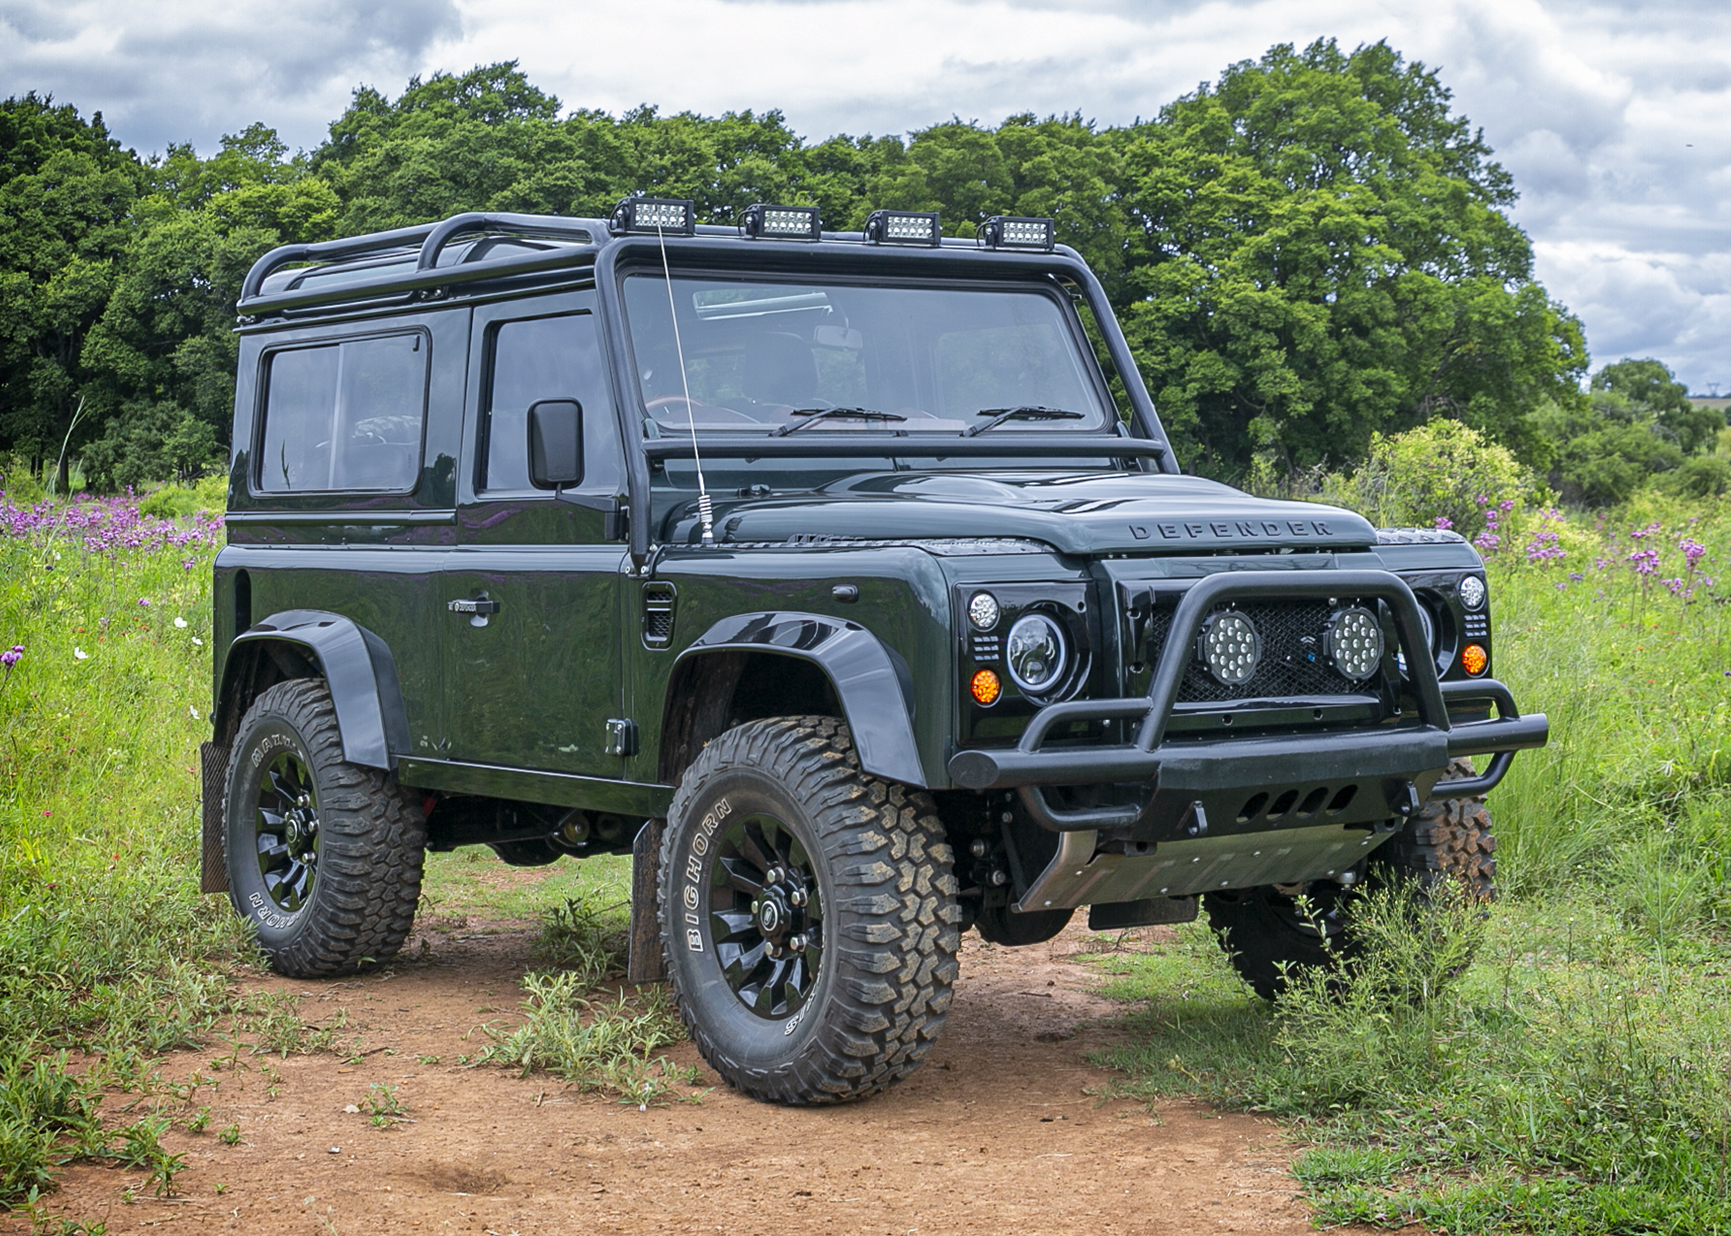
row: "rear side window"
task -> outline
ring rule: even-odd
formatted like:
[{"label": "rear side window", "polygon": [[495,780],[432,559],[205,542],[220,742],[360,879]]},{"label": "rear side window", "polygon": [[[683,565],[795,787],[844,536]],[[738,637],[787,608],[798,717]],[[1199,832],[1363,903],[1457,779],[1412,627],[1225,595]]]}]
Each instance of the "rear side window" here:
[{"label": "rear side window", "polygon": [[427,345],[424,335],[413,333],[278,351],[270,356],[266,381],[266,401],[259,458],[259,490],[271,493],[350,490],[407,492],[413,488],[419,471],[426,397]]}]

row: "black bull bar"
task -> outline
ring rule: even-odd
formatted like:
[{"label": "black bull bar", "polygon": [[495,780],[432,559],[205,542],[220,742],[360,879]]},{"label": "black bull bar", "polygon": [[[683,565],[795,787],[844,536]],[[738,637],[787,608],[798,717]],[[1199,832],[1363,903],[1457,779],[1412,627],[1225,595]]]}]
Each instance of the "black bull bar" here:
[{"label": "black bull bar", "polygon": [[[974,790],[1018,789],[1029,813],[1045,827],[1061,831],[1129,827],[1147,819],[1153,803],[1061,808],[1050,805],[1040,787],[1138,784],[1152,788],[1159,797],[1183,799],[1294,782],[1349,778],[1381,785],[1352,811],[1351,817],[1411,815],[1419,808],[1415,796],[1461,797],[1483,794],[1500,782],[1518,750],[1542,747],[1549,738],[1544,714],[1519,715],[1508,687],[1494,680],[1439,682],[1413,591],[1397,575],[1381,570],[1236,571],[1209,576],[1191,587],[1178,604],[1146,696],[1053,703],[1034,715],[1015,749],[958,751],[947,768],[955,783]],[[1405,658],[1407,683],[1417,700],[1418,723],[1370,729],[1218,740],[1166,740],[1165,732],[1204,619],[1217,605],[1234,600],[1377,598],[1391,607],[1403,649],[1425,651]],[[1079,721],[1138,722],[1129,743],[1045,747],[1055,727]],[[1495,753],[1480,776],[1439,781],[1451,757]],[[1451,725],[1448,704],[1494,703],[1496,718]]]}]

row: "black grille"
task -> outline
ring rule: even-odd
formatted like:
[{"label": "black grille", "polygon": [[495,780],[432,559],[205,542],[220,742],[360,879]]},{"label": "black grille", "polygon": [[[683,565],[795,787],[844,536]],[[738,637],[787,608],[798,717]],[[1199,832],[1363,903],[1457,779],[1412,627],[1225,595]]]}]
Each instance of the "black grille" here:
[{"label": "black grille", "polygon": [[[1368,683],[1355,683],[1336,671],[1323,650],[1323,633],[1333,609],[1324,601],[1295,601],[1287,602],[1249,602],[1234,607],[1253,621],[1263,640],[1262,658],[1254,675],[1246,683],[1227,686],[1215,680],[1198,660],[1192,660],[1180,683],[1178,702],[1210,703],[1255,698],[1336,695],[1362,692],[1374,688]],[[1173,613],[1163,609],[1151,615],[1142,655],[1152,668],[1165,644]]]}]

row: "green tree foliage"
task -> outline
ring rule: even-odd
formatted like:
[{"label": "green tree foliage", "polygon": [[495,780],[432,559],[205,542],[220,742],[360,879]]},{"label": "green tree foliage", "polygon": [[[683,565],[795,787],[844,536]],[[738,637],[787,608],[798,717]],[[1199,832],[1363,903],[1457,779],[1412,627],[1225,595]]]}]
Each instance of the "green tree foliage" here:
[{"label": "green tree foliage", "polygon": [[1345,54],[1330,40],[1299,51],[1282,45],[1166,107],[1155,121],[1123,131],[1124,201],[1134,227],[1126,326],[1169,430],[1187,447],[1192,466],[1231,474],[1259,455],[1288,468],[1363,454],[1373,432],[1403,429],[1442,414],[1457,418],[1530,455],[1539,445],[1525,414],[1542,398],[1573,404],[1587,358],[1579,325],[1532,280],[1530,243],[1502,212],[1516,194],[1479,133],[1449,110],[1450,95],[1432,72],[1380,43]]},{"label": "green tree foliage", "polygon": [[1717,410],[1696,407],[1668,368],[1656,359],[1625,359],[1607,365],[1591,378],[1589,400],[1544,408],[1536,419],[1543,433],[1554,443],[1549,480],[1567,502],[1607,507],[1625,501],[1653,475],[1676,473],[1671,487],[1696,497],[1724,492],[1731,475],[1731,465],[1702,453],[1713,449],[1726,422]]},{"label": "green tree foliage", "polygon": [[[32,93],[0,103],[0,439],[37,461],[56,459],[96,376],[85,357],[85,340],[107,307],[132,230],[129,217],[143,185],[143,171],[134,155],[108,136],[99,113],[86,123],[73,108]],[[67,482],[68,462],[61,458],[60,485]]]},{"label": "green tree foliage", "polygon": [[[995,127],[954,119],[905,136],[839,135],[808,144],[775,111],[663,115],[647,104],[618,116],[567,108],[509,62],[411,80],[397,98],[364,85],[315,151],[296,155],[262,122],[226,138],[209,159],[182,145],[146,162],[118,149],[100,123],[29,94],[0,111],[0,448],[51,457],[81,399],[87,413],[71,442],[103,484],[200,467],[200,450],[225,443],[233,394],[233,305],[247,266],[270,246],[427,222],[469,209],[598,217],[631,192],[694,199],[700,218],[726,223],[753,201],[816,203],[830,228],[857,228],[874,207],[941,211],[948,234],[967,237],[991,214],[1047,215],[1101,277],[1188,469],[1222,476],[1267,475],[1364,456],[1374,438],[1450,417],[1546,468],[1559,459],[1555,417],[1592,417],[1579,383],[1587,362],[1578,324],[1532,280],[1530,243],[1503,213],[1515,197],[1508,177],[1432,72],[1380,44],[1345,53],[1328,41],[1238,64],[1145,123],[1102,131],[1080,116],[1013,115]],[[1686,456],[1703,430],[1687,408],[1620,387],[1595,393],[1652,408],[1660,439]]]}]

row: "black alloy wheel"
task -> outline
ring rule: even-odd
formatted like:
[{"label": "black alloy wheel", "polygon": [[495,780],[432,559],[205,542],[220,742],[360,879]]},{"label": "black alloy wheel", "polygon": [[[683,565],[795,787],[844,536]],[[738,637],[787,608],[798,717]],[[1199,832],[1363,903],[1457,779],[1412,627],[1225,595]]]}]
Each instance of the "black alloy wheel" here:
[{"label": "black alloy wheel", "polygon": [[803,1008],[816,986],[824,955],[822,894],[811,859],[788,825],[771,814],[757,813],[732,824],[718,839],[710,889],[711,928],[717,957],[728,986],[749,1011],[768,1020],[787,1018]]},{"label": "black alloy wheel", "polygon": [[254,823],[257,859],[266,894],[278,909],[292,915],[311,899],[317,879],[317,865],[319,845],[317,787],[301,751],[291,748],[278,750],[265,766],[259,785]]}]

